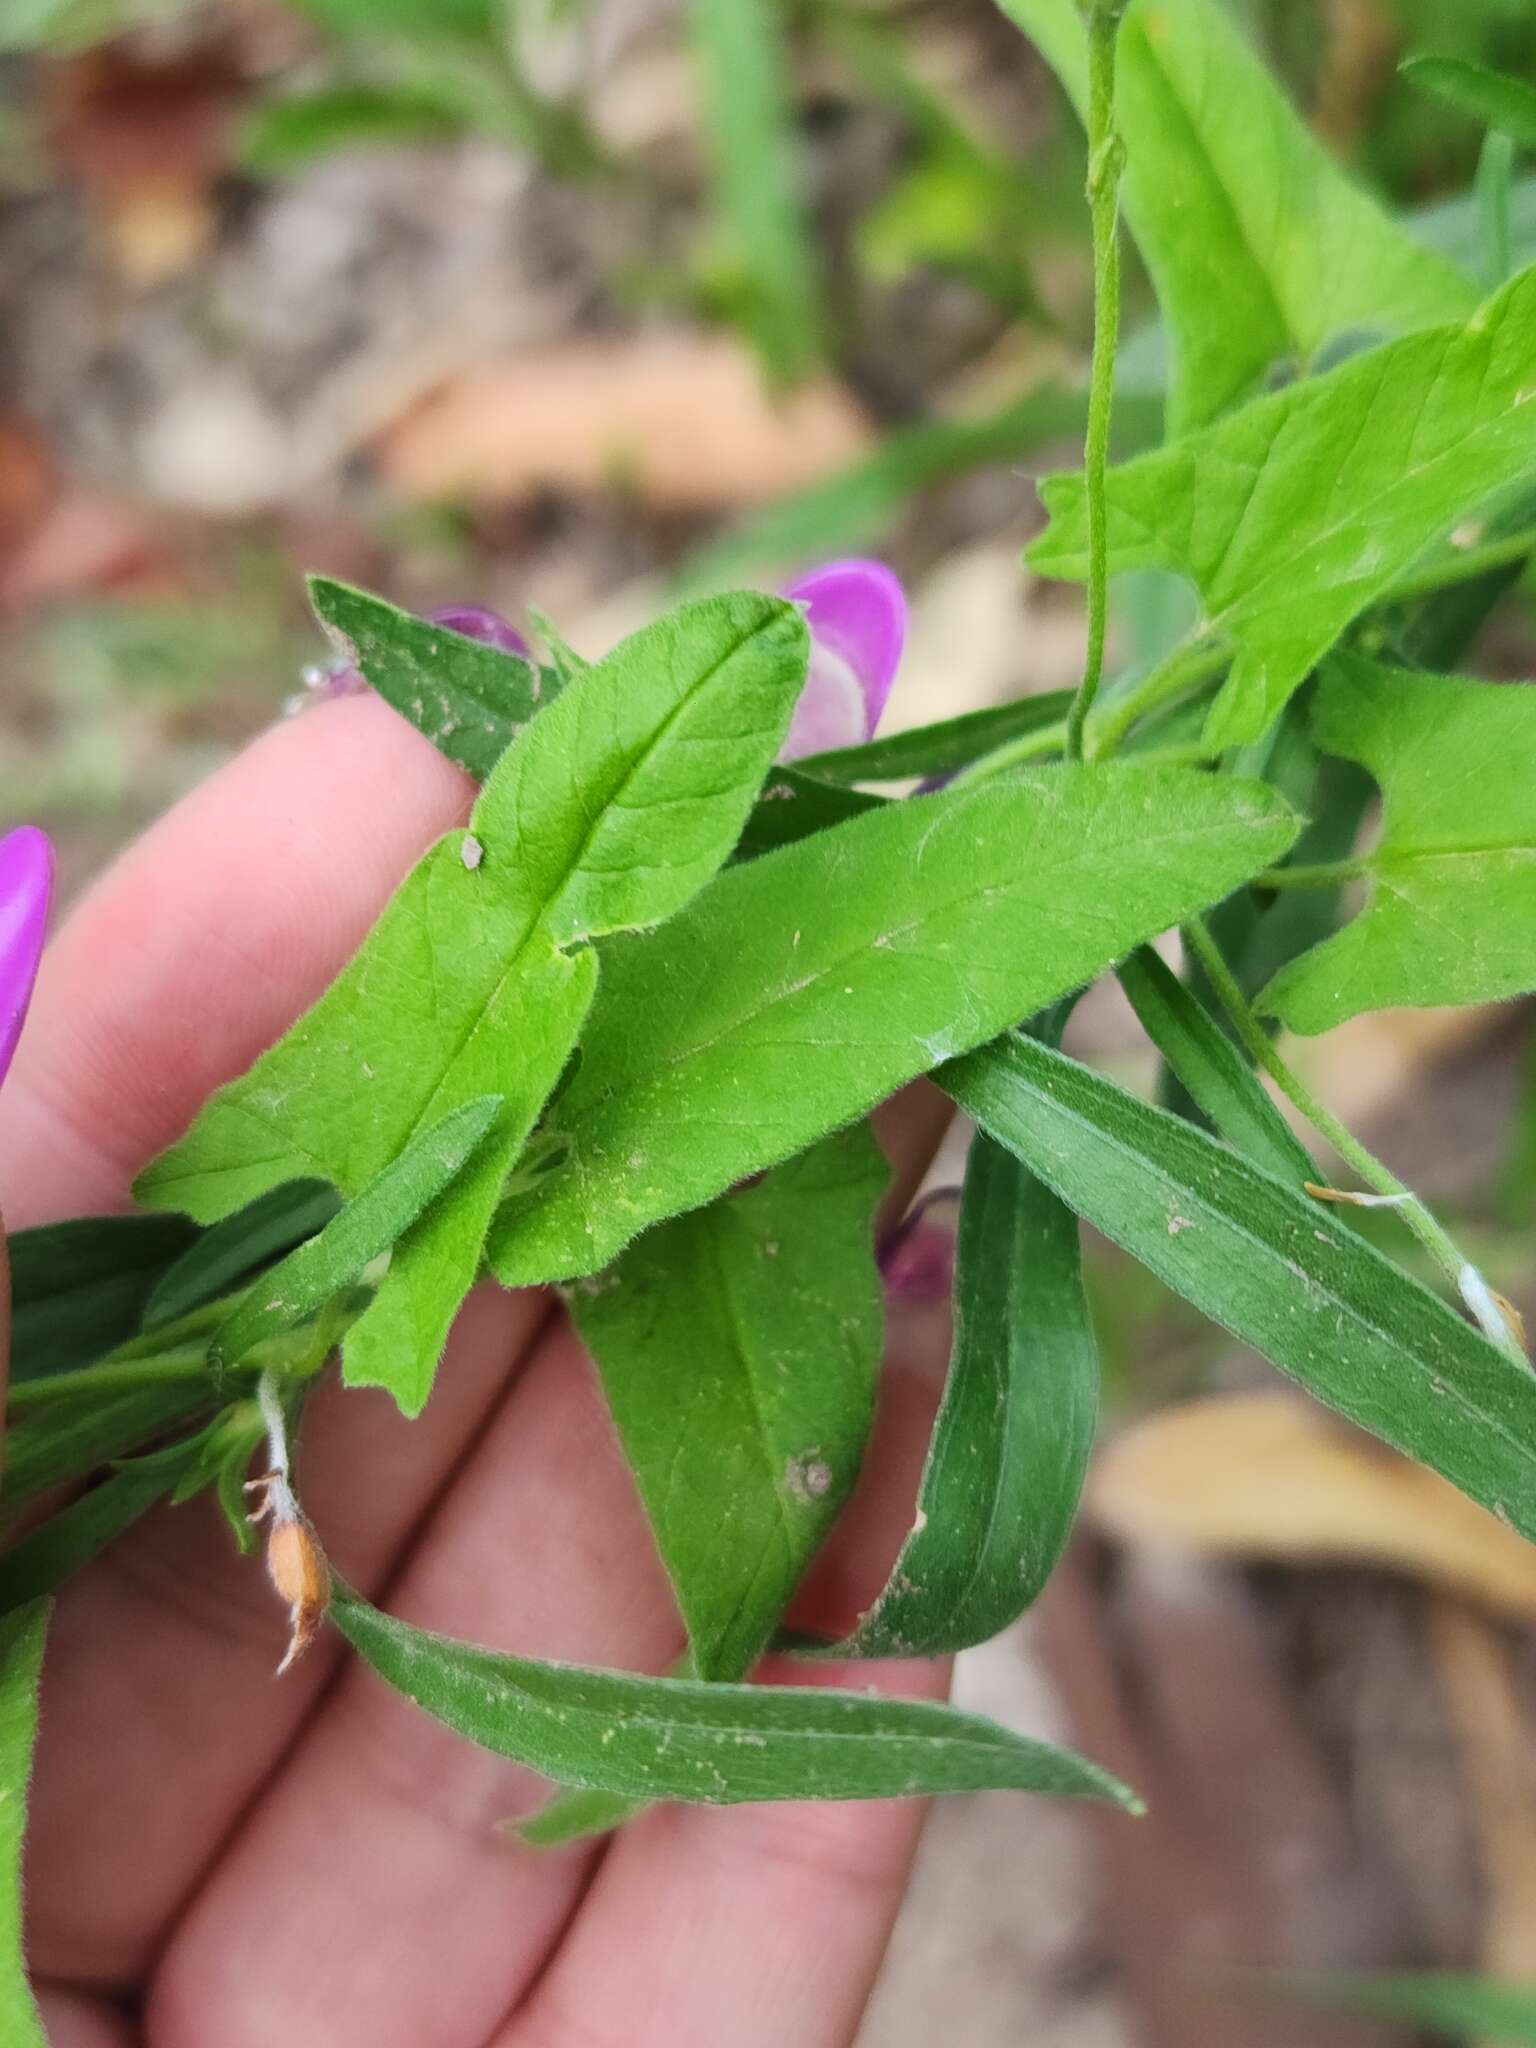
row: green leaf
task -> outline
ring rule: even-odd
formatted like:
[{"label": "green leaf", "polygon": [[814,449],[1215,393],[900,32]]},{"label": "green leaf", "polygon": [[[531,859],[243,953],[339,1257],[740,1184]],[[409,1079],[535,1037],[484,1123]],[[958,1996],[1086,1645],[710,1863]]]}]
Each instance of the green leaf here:
[{"label": "green leaf", "polygon": [[1114,764],[1071,768],[888,805],[725,874],[655,940],[605,947],[603,995],[584,1039],[582,1065],[547,1122],[570,1155],[533,1196],[507,1206],[492,1236],[492,1264],[508,1285],[593,1272],[649,1224],[708,1201],[737,1179],[771,1165],[860,1116],[902,1084],[1089,980],[1128,948],[1227,892],[1291,842],[1295,818],[1263,787],[1179,770]]},{"label": "green leaf", "polygon": [[127,1530],[172,1490],[177,1474],[154,1461],[135,1461],[63,1508],[0,1555],[0,1615],[51,1592]]},{"label": "green leaf", "polygon": [[241,1362],[258,1344],[304,1320],[363,1274],[372,1261],[388,1251],[462,1172],[504,1105],[499,1095],[474,1099],[412,1137],[395,1159],[316,1235],[308,1239],[251,1287],[211,1340],[207,1362],[215,1375]]},{"label": "green leaf", "polygon": [[825,1140],[753,1185],[644,1234],[609,1269],[572,1289],[568,1304],[599,1375],[689,1633],[695,1673],[702,1679],[740,1679],[767,1646],[808,1563],[840,1512],[857,1475],[872,1416],[882,1337],[881,1291],[873,1244],[873,1216],[889,1176],[883,1156],[863,1125]]},{"label": "green leaf", "polygon": [[22,1858],[28,1796],[37,1726],[37,1698],[50,1605],[44,1600],[0,1619],[0,2033],[9,2048],[47,2048],[47,2038],[27,1980],[22,1927]]},{"label": "green leaf", "polygon": [[562,1783],[643,1798],[725,1805],[757,1801],[884,1798],[1002,1788],[1108,1800],[1136,1810],[1134,1795],[1085,1759],[1014,1734],[985,1719],[933,1704],[820,1688],[755,1686],[643,1677],[507,1656],[419,1630],[379,1613],[340,1586],[331,1612],[341,1631],[380,1676],[439,1720],[481,1746],[529,1766]]},{"label": "green leaf", "polygon": [[432,1206],[400,1241],[374,1302],[348,1335],[344,1362],[350,1383],[388,1386],[412,1413],[424,1402],[453,1314],[479,1272],[484,1237],[507,1174],[578,1038],[598,976],[591,938],[659,923],[691,898],[730,851],[785,730],[806,671],[809,639],[802,615],[782,601],[746,593],[693,604],[629,638],[538,716],[500,759],[472,813],[469,830],[447,834],[407,879],[349,967],[281,1042],[207,1104],[191,1132],[141,1176],[141,1200],[211,1221],[284,1180],[319,1175],[355,1197],[393,1162],[414,1135],[472,1100],[497,1093],[506,1107],[447,1201]]},{"label": "green leaf", "polygon": [[388,34],[419,39],[430,46],[445,36],[491,41],[499,32],[505,0],[295,0],[298,10],[335,35],[373,41]]},{"label": "green leaf", "polygon": [[[1212,710],[1205,733],[1215,747],[1258,739],[1317,660],[1423,551],[1468,513],[1521,479],[1536,462],[1536,272],[1533,268],[1492,297],[1467,326],[1414,335],[1355,356],[1332,371],[1256,402],[1215,426],[1109,472],[1108,506],[1111,570],[1160,565],[1189,576],[1200,592],[1211,628],[1236,644],[1234,667]],[[1042,572],[1082,580],[1088,568],[1086,507],[1081,474],[1050,478],[1042,491],[1053,521],[1028,558]]]},{"label": "green leaf", "polygon": [[814,255],[801,199],[778,0],[691,0],[690,17],[713,144],[717,199],[731,235],[734,256],[749,284],[749,322],[770,376],[788,383],[817,367],[823,352]]},{"label": "green leaf", "polygon": [[750,860],[823,831],[847,819],[881,807],[886,799],[823,781],[796,768],[780,765],[773,770],[748,818],[736,850],[737,860]]},{"label": "green leaf", "polygon": [[138,1331],[147,1306],[163,1276],[198,1239],[196,1228],[182,1217],[117,1216],[75,1219],[17,1233],[9,1242],[12,1296],[11,1381],[18,1382],[71,1370],[106,1354]]},{"label": "green leaf", "polygon": [[237,160],[245,169],[260,175],[284,174],[332,152],[350,148],[387,147],[445,140],[463,132],[462,114],[434,93],[404,86],[385,87],[347,84],[267,100],[241,119],[233,146]]},{"label": "green leaf", "polygon": [[1141,1024],[1196,1105],[1224,1138],[1276,1177],[1295,1187],[1316,1176],[1315,1166],[1251,1066],[1201,1002],[1150,947],[1140,948],[1121,965],[1117,977]]},{"label": "green leaf", "polygon": [[1475,2037],[1485,2047],[1536,2048],[1536,1985],[1502,1983],[1450,1975],[1426,1974],[1359,1978],[1275,1978],[1264,1981],[1277,1993],[1333,2010],[1432,2030],[1438,2034]]},{"label": "green leaf", "polygon": [[1372,886],[1368,904],[1344,929],[1281,969],[1259,999],[1263,1008],[1300,1033],[1319,1033],[1363,1011],[1402,1005],[1468,1004],[1501,1000],[1536,988],[1536,686],[1506,686],[1388,668],[1352,654],[1330,662],[1317,693],[1313,726],[1322,747],[1367,766],[1383,789],[1383,829],[1363,868]]},{"label": "green leaf", "polygon": [[182,1257],[162,1275],[144,1311],[144,1328],[152,1329],[177,1321],[228,1292],[255,1271],[287,1253],[322,1229],[341,1207],[341,1196],[325,1182],[311,1180],[283,1184],[198,1235]]},{"label": "green leaf", "polygon": [[947,1382],[919,1492],[917,1516],[881,1595],[838,1654],[880,1657],[947,1654],[991,1640],[1037,1599],[1061,1553],[1075,1516],[1094,1436],[1098,1404],[1098,1351],[1081,1283],[1078,1223],[1069,1209],[1005,1149],[979,1133],[972,1144],[960,1214],[955,1285],[956,1330]]},{"label": "green leaf", "polygon": [[613,1832],[645,1807],[649,1802],[609,1791],[572,1788],[556,1793],[537,1811],[510,1830],[529,1847],[551,1849]]},{"label": "green leaf", "polygon": [[803,758],[796,765],[801,773],[841,784],[951,775],[1007,742],[1050,727],[1065,718],[1075,692],[1065,689],[1042,693],[874,739],[863,744]]},{"label": "green leaf", "polygon": [[1536,1377],[1330,1214],[1189,1123],[1146,1103],[1059,1053],[1015,1035],[943,1070],[941,1083],[977,1122],[1049,1184],[1075,1211],[1207,1315],[1264,1354],[1328,1405],[1443,1476],[1529,1537],[1536,1537]]},{"label": "green leaf", "polygon": [[[1126,146],[1124,201],[1128,221],[1150,269],[1174,347],[1169,438],[1202,426],[1259,390],[1270,367],[1283,361],[1309,366],[1327,342],[1351,331],[1401,333],[1462,317],[1473,304],[1473,288],[1349,180],[1317,140],[1215,0],[1135,0],[1120,27],[1115,117]],[[1042,49],[1082,109],[1086,99],[1086,42],[1076,0],[1001,0],[1004,8]]]},{"label": "green leaf", "polygon": [[339,653],[356,667],[372,688],[447,755],[483,783],[504,752],[542,706],[560,692],[560,677],[553,672],[402,610],[369,593],[319,576],[309,583],[312,607]]},{"label": "green leaf", "polygon": [[1536,150],[1536,89],[1524,80],[1467,60],[1445,56],[1423,55],[1410,58],[1399,67],[1403,75],[1418,86],[1485,125],[1513,138],[1523,149]]},{"label": "green leaf", "polygon": [[5,1470],[0,1485],[0,1510],[8,1517],[46,1490],[77,1478],[206,1413],[216,1399],[211,1381],[189,1377],[130,1387],[111,1394],[86,1393],[57,1400],[26,1416],[7,1433]]},{"label": "green leaf", "polygon": [[[1047,384],[993,413],[967,419],[927,421],[886,434],[870,454],[804,490],[770,504],[697,552],[687,562],[683,579],[689,589],[708,589],[761,570],[859,552],[880,542],[915,493],[986,465],[1016,462],[1050,442],[1080,438],[1086,422],[1086,393]],[[1161,397],[1141,393],[1117,398],[1113,428],[1114,446],[1123,456],[1135,453],[1159,440],[1163,411]]]}]

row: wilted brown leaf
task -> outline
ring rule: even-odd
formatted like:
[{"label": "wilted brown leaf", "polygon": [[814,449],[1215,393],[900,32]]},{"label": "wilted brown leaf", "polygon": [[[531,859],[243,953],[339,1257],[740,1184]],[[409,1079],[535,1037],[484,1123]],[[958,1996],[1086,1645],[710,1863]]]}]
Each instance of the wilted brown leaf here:
[{"label": "wilted brown leaf", "polygon": [[382,437],[376,450],[380,467],[391,482],[412,497],[508,501],[547,487],[582,494],[623,486],[655,509],[689,511],[759,502],[799,487],[865,450],[869,429],[847,392],[833,382],[817,382],[778,402],[767,396],[752,358],[732,340],[677,334],[645,340],[576,342],[466,371]]},{"label": "wilted brown leaf", "polygon": [[1536,1616],[1536,1549],[1441,1478],[1334,1421],[1323,1411],[1283,1391],[1264,1391],[1207,1397],[1167,1411],[1126,1431],[1103,1451],[1090,1477],[1086,1512],[1099,1527],[1133,1543],[1170,1544],[1210,1554],[1302,1564],[1363,1563],[1387,1566],[1520,1619]]}]

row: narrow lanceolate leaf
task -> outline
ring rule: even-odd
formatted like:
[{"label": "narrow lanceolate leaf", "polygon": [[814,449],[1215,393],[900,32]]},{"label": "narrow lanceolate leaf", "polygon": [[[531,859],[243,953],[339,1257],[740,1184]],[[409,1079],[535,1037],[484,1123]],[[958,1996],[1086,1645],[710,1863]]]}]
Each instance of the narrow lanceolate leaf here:
[{"label": "narrow lanceolate leaf", "polygon": [[493,1265],[508,1284],[593,1272],[647,1226],[697,1205],[861,1115],[903,1083],[1088,981],[1127,950],[1201,904],[1219,899],[1292,840],[1295,818],[1263,786],[1182,771],[1117,765],[1046,770],[1026,779],[887,805],[761,860],[731,869],[654,941],[605,948],[603,998],[592,1016],[578,1073],[549,1116],[551,1141],[567,1147],[565,1164],[501,1213],[491,1246]]},{"label": "narrow lanceolate leaf", "polygon": [[[1217,747],[1252,741],[1263,733],[1312,666],[1413,560],[1468,513],[1517,481],[1536,464],[1536,268],[1519,275],[1462,327],[1423,332],[1360,354],[1330,372],[1255,402],[1213,427],[1111,471],[1108,485],[1111,570],[1159,565],[1188,575],[1199,590],[1211,627],[1235,644],[1233,668],[1212,709],[1206,735]],[[1079,580],[1087,575],[1087,512],[1081,475],[1065,475],[1042,486],[1053,523],[1029,555],[1037,570]]]},{"label": "narrow lanceolate leaf", "polygon": [[348,1336],[344,1363],[352,1383],[387,1385],[411,1411],[424,1400],[453,1315],[478,1273],[485,1233],[508,1170],[568,1059],[598,979],[593,937],[655,925],[688,901],[729,853],[786,728],[809,658],[806,625],[788,604],[745,593],[695,604],[631,637],[550,705],[500,759],[464,831],[450,833],[419,863],[347,969],[315,1007],[244,1076],[213,1097],[188,1135],[141,1177],[141,1199],[212,1221],[282,1181],[318,1175],[356,1198],[423,1129],[478,1098],[499,1094],[505,1106],[448,1200],[431,1206],[399,1242],[375,1301]]},{"label": "narrow lanceolate leaf", "polygon": [[1045,1047],[1015,1035],[945,1069],[940,1081],[960,1105],[1101,1232],[1137,1257],[1172,1288],[1344,1415],[1441,1474],[1528,1536],[1536,1537],[1536,1377],[1305,1195],[1297,1193],[1186,1121],[1142,1102],[1102,1076]]},{"label": "narrow lanceolate leaf", "polygon": [[1366,907],[1348,925],[1276,974],[1261,998],[1263,1007],[1299,1032],[1317,1033],[1363,1011],[1400,1005],[1467,1004],[1505,999],[1536,987],[1536,687],[1498,685],[1388,668],[1351,654],[1329,664],[1314,707],[1314,729],[1323,748],[1366,765],[1383,789],[1382,835],[1364,866],[1371,888]]},{"label": "narrow lanceolate leaf", "polygon": [[645,1234],[605,1272],[571,1290],[570,1310],[593,1358],[688,1628],[695,1672],[704,1679],[739,1679],[766,1647],[802,1574],[852,1489],[871,1421],[882,1334],[880,1282],[874,1259],[873,1217],[887,1179],[886,1164],[865,1126],[830,1138],[742,1191]]},{"label": "narrow lanceolate leaf", "polygon": [[320,576],[309,583],[313,609],[339,653],[355,666],[372,688],[447,755],[483,782],[512,741],[560,689],[560,677],[515,655],[404,611],[371,594]]},{"label": "narrow lanceolate leaf", "polygon": [[1436,2035],[1474,2038],[1486,2048],[1536,2048],[1536,1984],[1515,1984],[1448,1975],[1424,1974],[1363,1978],[1276,1978],[1260,1980],[1254,1991],[1277,1999],[1288,1998],[1341,2012],[1433,2030]]},{"label": "narrow lanceolate leaf", "polygon": [[158,1282],[199,1238],[196,1228],[184,1218],[157,1215],[75,1219],[20,1232],[9,1243],[12,1293],[12,1382],[68,1371],[104,1355],[136,1333]]},{"label": "narrow lanceolate leaf", "polygon": [[[1170,437],[1203,425],[1259,388],[1272,364],[1308,365],[1327,341],[1351,331],[1398,333],[1451,320],[1471,309],[1473,287],[1347,178],[1306,126],[1217,0],[1133,0],[1120,31],[1115,116],[1128,150],[1124,188],[1127,217],[1151,271],[1174,348]],[[1086,99],[1086,44],[1077,0],[1001,0],[1005,9],[1040,46],[1082,108]]]},{"label": "narrow lanceolate leaf", "polygon": [[1006,743],[1047,728],[1065,719],[1074,692],[1058,689],[871,740],[864,744],[806,757],[797,764],[802,773],[841,784],[949,775]]},{"label": "narrow lanceolate leaf", "polygon": [[48,2048],[46,2036],[27,1979],[22,1930],[22,1852],[37,1722],[37,1696],[49,1611],[48,1602],[41,1600],[0,1620],[0,2035],[10,2048]]},{"label": "narrow lanceolate leaf", "polygon": [[1317,1169],[1250,1065],[1205,1007],[1151,947],[1143,947],[1122,963],[1117,976],[1143,1027],[1193,1101],[1225,1139],[1276,1176],[1298,1189]]},{"label": "narrow lanceolate leaf", "polygon": [[488,1096],[469,1102],[410,1139],[398,1156],[321,1230],[258,1280],[214,1335],[207,1355],[214,1374],[237,1364],[261,1342],[297,1324],[362,1275],[373,1260],[385,1254],[464,1169],[503,1106],[500,1096]]},{"label": "narrow lanceolate leaf", "polygon": [[779,8],[775,0],[689,0],[693,37],[701,68],[704,103],[712,132],[718,198],[747,293],[744,320],[758,343],[768,370],[776,379],[794,380],[814,368],[821,354],[821,326],[812,246],[803,214]]},{"label": "narrow lanceolate leaf", "polygon": [[342,1206],[339,1193],[323,1181],[297,1181],[276,1188],[202,1233],[159,1281],[144,1311],[144,1327],[150,1329],[174,1322],[232,1290],[248,1276],[318,1233]]},{"label": "narrow lanceolate leaf", "polygon": [[0,1479],[0,1512],[9,1517],[42,1492],[77,1478],[206,1413],[215,1404],[213,1382],[179,1378],[160,1384],[136,1386],[111,1394],[89,1394],[52,1401],[7,1430],[5,1470]]},{"label": "narrow lanceolate leaf", "polygon": [[917,1518],[880,1597],[838,1654],[877,1657],[946,1654],[983,1642],[1003,1631],[1037,1598],[1060,1555],[1077,1509],[1098,1415],[1098,1353],[1081,1281],[1077,1220],[1069,1208],[1009,1152],[982,1133],[973,1141],[960,1213],[955,1284],[956,1329],[948,1379],[920,1489]]},{"label": "narrow lanceolate leaf", "polygon": [[1410,58],[1399,68],[1412,82],[1480,122],[1511,137],[1524,150],[1536,150],[1536,90],[1528,81],[1464,59],[1429,55]]},{"label": "narrow lanceolate leaf", "polygon": [[0,1616],[53,1590],[135,1523],[175,1486],[176,1473],[161,1466],[137,1463],[109,1477],[27,1534],[0,1556]]},{"label": "narrow lanceolate leaf", "polygon": [[340,1587],[331,1613],[344,1634],[380,1676],[439,1720],[481,1746],[521,1762],[562,1783],[642,1798],[721,1804],[790,1800],[851,1800],[1003,1788],[1108,1800],[1136,1809],[1135,1798],[1107,1774],[1080,1757],[1014,1734],[980,1717],[932,1704],[821,1688],[767,1687],[636,1676],[508,1656],[418,1630],[378,1612]]}]

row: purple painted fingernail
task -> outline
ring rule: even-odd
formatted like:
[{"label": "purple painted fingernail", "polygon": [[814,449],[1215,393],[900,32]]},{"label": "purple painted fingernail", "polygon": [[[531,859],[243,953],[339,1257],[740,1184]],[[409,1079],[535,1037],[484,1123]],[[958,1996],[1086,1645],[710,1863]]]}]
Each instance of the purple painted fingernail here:
[{"label": "purple painted fingernail", "polygon": [[44,938],[53,885],[53,860],[50,842],[39,829],[25,825],[0,838],[0,1081],[9,1069],[31,997]]},{"label": "purple painted fingernail", "polygon": [[864,742],[872,736],[885,705],[902,653],[907,627],[907,605],[900,581],[887,566],[874,560],[857,559],[826,565],[787,585],[781,594],[804,606],[813,644],[807,683],[797,705],[781,757],[786,760]]}]

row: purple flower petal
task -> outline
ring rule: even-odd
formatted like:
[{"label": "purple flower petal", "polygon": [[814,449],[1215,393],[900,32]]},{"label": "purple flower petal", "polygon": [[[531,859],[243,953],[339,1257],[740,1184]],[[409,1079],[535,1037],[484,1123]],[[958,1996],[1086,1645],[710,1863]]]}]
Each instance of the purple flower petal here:
[{"label": "purple flower petal", "polygon": [[528,642],[514,627],[499,614],[489,608],[475,605],[461,604],[440,607],[428,615],[431,623],[438,624],[496,649],[527,659],[532,654]]},{"label": "purple flower petal", "polygon": [[42,949],[53,883],[53,853],[47,837],[35,827],[20,827],[0,840],[0,1080],[9,1068],[29,1004]]},{"label": "purple flower petal", "polygon": [[858,559],[826,565],[789,584],[781,594],[804,606],[813,644],[807,683],[797,706],[780,758],[790,760],[828,749],[859,744],[873,736],[901,658],[907,627],[907,605],[900,581],[890,569],[878,561]]},{"label": "purple flower petal", "polygon": [[905,1217],[891,1240],[880,1252],[879,1263],[888,1299],[920,1304],[949,1298],[953,1288],[956,1246],[954,1216],[960,1190],[942,1187],[923,1197]]}]

